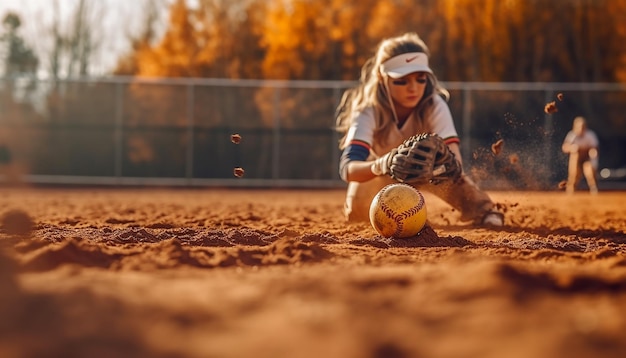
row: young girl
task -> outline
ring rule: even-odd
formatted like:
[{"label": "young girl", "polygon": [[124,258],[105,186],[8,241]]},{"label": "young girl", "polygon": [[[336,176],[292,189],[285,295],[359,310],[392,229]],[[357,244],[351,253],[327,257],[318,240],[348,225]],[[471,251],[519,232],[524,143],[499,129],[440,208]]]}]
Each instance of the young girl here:
[{"label": "young girl", "polygon": [[[443,139],[462,167],[459,140],[447,102],[449,95],[439,84],[435,75],[428,65],[429,51],[422,39],[415,33],[408,33],[398,37],[387,39],[381,42],[375,55],[366,62],[361,71],[360,85],[345,92],[337,111],[337,127],[344,135],[339,146],[343,150],[340,162],[340,176],[348,185],[344,213],[349,221],[369,221],[369,206],[375,194],[386,185],[396,182],[381,169],[381,158],[408,138],[419,133],[435,133]],[[481,191],[463,172],[459,180],[436,184],[421,185],[418,189],[431,192],[439,197],[461,212],[461,219],[480,225],[503,226],[503,215],[494,210],[494,204],[485,192]]]}]

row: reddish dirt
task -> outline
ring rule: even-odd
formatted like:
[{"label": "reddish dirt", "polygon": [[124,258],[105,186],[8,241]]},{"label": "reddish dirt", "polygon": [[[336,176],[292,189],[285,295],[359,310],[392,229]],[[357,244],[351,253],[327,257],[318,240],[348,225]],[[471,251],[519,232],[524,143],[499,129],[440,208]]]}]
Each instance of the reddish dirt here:
[{"label": "reddish dirt", "polygon": [[582,191],[570,197],[562,192],[490,192],[507,217],[502,229],[474,228],[458,220],[458,212],[426,193],[429,223],[421,234],[411,239],[391,240],[379,237],[368,223],[347,224],[341,214],[344,190],[102,189],[0,188],[0,293],[0,357],[66,356],[107,357],[382,357],[626,357],[626,192],[602,192],[594,197]]}]

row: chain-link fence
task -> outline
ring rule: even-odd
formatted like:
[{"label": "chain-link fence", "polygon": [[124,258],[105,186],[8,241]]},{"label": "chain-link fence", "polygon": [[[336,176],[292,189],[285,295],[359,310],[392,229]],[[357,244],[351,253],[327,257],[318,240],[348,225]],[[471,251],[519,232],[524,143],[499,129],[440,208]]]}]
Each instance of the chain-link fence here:
[{"label": "chain-link fence", "polygon": [[[33,183],[166,185],[201,186],[337,187],[345,185],[338,176],[339,134],[334,129],[334,111],[344,90],[356,83],[341,81],[282,81],[203,79],[154,79],[112,78],[57,80],[0,78],[0,141],[11,150],[13,164],[20,167],[22,180]],[[443,85],[451,91],[450,106],[460,135],[465,169],[483,186],[494,188],[542,189],[551,187],[565,176],[566,157],[559,149],[575,115],[587,116],[589,127],[597,132],[601,141],[601,166],[618,167],[626,164],[626,118],[626,84],[528,83],[468,83],[448,82]],[[495,156],[490,146],[500,139],[504,141],[503,151]],[[543,111],[546,104],[554,101],[558,111],[550,114]],[[238,166],[246,171],[242,178],[235,177],[232,172]],[[239,144],[231,143],[231,134],[239,134],[243,138]]]}]

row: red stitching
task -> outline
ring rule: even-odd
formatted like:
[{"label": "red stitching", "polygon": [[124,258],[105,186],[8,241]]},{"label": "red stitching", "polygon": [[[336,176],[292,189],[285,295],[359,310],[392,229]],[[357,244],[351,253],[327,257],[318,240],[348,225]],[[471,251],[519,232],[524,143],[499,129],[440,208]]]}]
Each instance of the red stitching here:
[{"label": "red stitching", "polygon": [[423,195],[418,190],[418,194],[420,198],[420,199],[417,205],[413,207],[402,213],[403,217],[407,218],[418,213],[424,206],[425,201]]}]

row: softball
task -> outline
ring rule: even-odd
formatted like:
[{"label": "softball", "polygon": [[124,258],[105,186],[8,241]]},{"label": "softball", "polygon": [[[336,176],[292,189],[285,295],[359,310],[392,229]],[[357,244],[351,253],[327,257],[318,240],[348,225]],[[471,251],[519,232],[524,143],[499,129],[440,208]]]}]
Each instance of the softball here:
[{"label": "softball", "polygon": [[417,235],[424,228],[427,218],[427,212],[424,198],[421,192],[408,184],[394,183],[386,186],[377,193],[370,205],[369,215],[371,224],[376,231],[382,236],[388,238],[405,238]]}]

